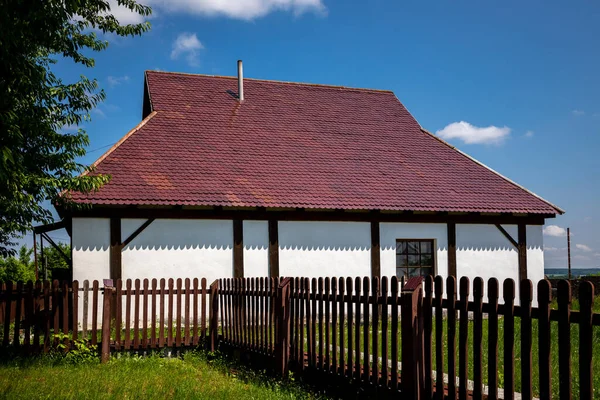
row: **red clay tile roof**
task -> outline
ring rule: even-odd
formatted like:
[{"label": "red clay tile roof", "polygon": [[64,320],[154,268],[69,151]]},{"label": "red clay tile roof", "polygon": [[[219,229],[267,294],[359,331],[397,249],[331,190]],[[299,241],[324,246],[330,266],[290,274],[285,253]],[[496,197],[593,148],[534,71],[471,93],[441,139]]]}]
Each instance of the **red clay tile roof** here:
[{"label": "red clay tile roof", "polygon": [[146,74],[152,113],[96,163],[98,173],[112,175],[112,180],[99,191],[88,195],[74,194],[75,201],[107,205],[194,205],[244,207],[299,207],[303,208],[524,213],[555,214],[561,210],[482,165],[423,130],[392,92],[350,88],[245,79],[245,100],[241,105],[234,96],[237,91],[237,78],[154,72]]}]

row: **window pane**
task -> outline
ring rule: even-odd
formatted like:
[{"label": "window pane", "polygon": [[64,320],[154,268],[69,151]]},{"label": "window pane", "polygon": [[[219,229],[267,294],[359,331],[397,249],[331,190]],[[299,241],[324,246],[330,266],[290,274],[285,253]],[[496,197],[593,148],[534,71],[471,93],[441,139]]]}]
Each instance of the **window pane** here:
[{"label": "window pane", "polygon": [[399,267],[404,267],[408,266],[407,261],[407,256],[405,255],[397,255],[396,258],[396,266]]},{"label": "window pane", "polygon": [[419,242],[407,242],[408,246],[408,253],[411,254],[419,254]]},{"label": "window pane", "polygon": [[425,241],[421,242],[421,253],[432,253],[432,242],[430,241]]},{"label": "window pane", "polygon": [[429,254],[422,254],[421,257],[421,267],[427,267],[429,268],[433,266],[433,260],[431,255]]},{"label": "window pane", "polygon": [[418,267],[420,264],[418,255],[408,255],[408,266],[413,267]]},{"label": "window pane", "polygon": [[420,274],[421,269],[419,268],[410,268],[409,270],[408,277],[416,277],[421,276],[421,272]]},{"label": "window pane", "polygon": [[397,254],[405,254],[406,252],[407,247],[407,243],[403,241],[398,241],[396,250]]}]

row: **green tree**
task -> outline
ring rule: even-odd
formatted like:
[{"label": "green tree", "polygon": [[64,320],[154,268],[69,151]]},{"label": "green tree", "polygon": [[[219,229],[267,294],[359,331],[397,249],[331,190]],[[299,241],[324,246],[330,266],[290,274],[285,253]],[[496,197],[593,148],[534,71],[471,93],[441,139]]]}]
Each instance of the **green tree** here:
[{"label": "green tree", "polygon": [[[35,282],[35,265],[33,251],[34,250],[23,245],[18,251],[18,256],[12,256],[0,257],[0,282],[7,281],[11,281],[15,282],[20,281],[26,282],[30,280]],[[59,250],[49,245],[44,248],[43,255],[38,253],[38,259],[39,279],[44,280],[44,266],[48,265],[48,279],[59,278],[65,274],[60,272],[69,269],[69,265]],[[71,250],[67,243],[57,243],[63,254],[69,256]],[[56,270],[60,270],[55,273]]]},{"label": "green tree", "polygon": [[[69,191],[89,192],[96,190],[108,181],[109,177],[96,174],[81,174],[90,170],[76,160],[85,154],[89,140],[84,130],[80,129],[76,132],[65,132],[65,128],[73,127],[90,118],[89,112],[105,98],[105,93],[99,89],[97,80],[81,76],[76,82],[65,82],[52,72],[52,67],[59,62],[73,62],[89,68],[94,67],[94,59],[90,57],[91,52],[105,50],[109,43],[97,36],[97,32],[128,36],[140,35],[151,27],[148,23],[123,25],[112,15],[108,0],[0,0],[0,255],[16,254],[14,238],[23,235],[36,223],[46,223],[52,220],[51,212],[44,206],[44,202],[69,206]],[[152,10],[134,0],[117,0],[112,2],[146,17]]]}]

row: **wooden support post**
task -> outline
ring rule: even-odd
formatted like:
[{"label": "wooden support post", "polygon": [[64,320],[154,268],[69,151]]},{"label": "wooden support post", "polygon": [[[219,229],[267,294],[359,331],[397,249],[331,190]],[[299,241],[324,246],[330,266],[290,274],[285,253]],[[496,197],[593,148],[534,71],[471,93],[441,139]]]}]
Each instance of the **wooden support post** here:
[{"label": "wooden support post", "polygon": [[108,362],[110,358],[110,344],[111,322],[111,300],[113,296],[113,288],[112,280],[108,279],[104,281],[103,304],[102,335],[101,352],[101,362],[104,363]]},{"label": "wooden support post", "polygon": [[209,323],[210,345],[210,351],[214,352],[217,350],[218,342],[218,331],[219,299],[219,280],[215,280],[210,287],[210,308],[209,317],[210,321]]},{"label": "wooden support post", "polygon": [[447,225],[448,254],[448,275],[451,276],[457,277],[456,249],[456,224],[453,222],[449,222]]},{"label": "wooden support post", "polygon": [[519,277],[519,282],[520,282],[528,278],[527,273],[527,250],[526,229],[526,225],[522,223],[518,225],[518,255]]},{"label": "wooden support post", "polygon": [[243,254],[244,250],[243,237],[243,220],[233,220],[233,230],[234,246],[233,250],[234,270],[233,278],[240,278],[244,277],[244,261]]},{"label": "wooden support post", "polygon": [[371,278],[381,277],[380,266],[380,223],[377,221],[372,221],[371,224]]},{"label": "wooden support post", "polygon": [[270,277],[279,277],[279,253],[278,230],[278,220],[269,220],[268,223],[269,247],[269,272]]},{"label": "wooden support post", "polygon": [[289,350],[290,338],[290,286],[291,278],[288,277],[282,280],[278,287],[275,302],[275,314],[276,318],[275,333],[275,368],[277,373],[282,377],[286,378],[288,371]]},{"label": "wooden support post", "polygon": [[121,252],[122,248],[121,241],[121,218],[112,217],[110,220],[110,278],[114,280],[121,279],[122,277],[122,256]]},{"label": "wooden support post", "polygon": [[422,283],[423,277],[415,277],[408,279],[403,288],[401,299],[402,365],[401,383],[402,385],[402,397],[409,399],[419,399],[421,394],[424,390],[424,365],[423,367],[424,353],[423,314],[421,311],[423,302]]}]

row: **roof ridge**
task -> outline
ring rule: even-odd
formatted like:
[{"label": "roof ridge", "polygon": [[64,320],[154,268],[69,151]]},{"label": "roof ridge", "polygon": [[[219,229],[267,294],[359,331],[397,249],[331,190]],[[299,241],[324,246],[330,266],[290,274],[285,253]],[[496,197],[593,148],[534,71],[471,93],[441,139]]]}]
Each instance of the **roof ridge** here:
[{"label": "roof ridge", "polygon": [[[141,129],[145,124],[157,114],[157,111],[153,111],[139,123],[118,141],[110,148],[103,154],[93,163],[90,165],[90,169],[97,167],[100,163],[116,150],[119,146],[135,133]],[[81,176],[87,175],[88,171],[87,169]]]},{"label": "roof ridge", "polygon": [[[275,83],[295,85],[336,89],[345,89],[365,92],[386,93],[395,93],[391,90],[387,89],[378,89],[354,87],[339,85],[324,84],[301,82],[274,80],[244,77],[245,80],[268,83]],[[145,73],[150,73],[167,74],[189,76],[225,79],[232,79],[237,80],[236,76],[213,75],[209,74],[203,74],[179,72],[166,71],[146,70]]]},{"label": "roof ridge", "polygon": [[450,144],[422,127],[421,128],[422,131],[427,134],[434,138],[443,144],[458,152],[460,154],[474,162],[490,171],[511,184],[523,190],[544,202],[552,207],[561,214],[565,214],[565,211],[559,207],[545,199],[528,189],[505,176],[473,157],[465,153],[456,147]]}]

